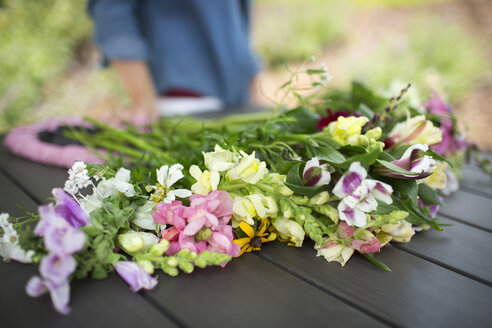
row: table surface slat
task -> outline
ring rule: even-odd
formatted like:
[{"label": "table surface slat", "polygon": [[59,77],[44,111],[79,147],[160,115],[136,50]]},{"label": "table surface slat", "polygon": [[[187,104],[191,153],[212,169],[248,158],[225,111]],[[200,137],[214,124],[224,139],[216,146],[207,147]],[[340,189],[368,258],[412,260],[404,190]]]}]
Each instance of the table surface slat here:
[{"label": "table surface slat", "polygon": [[[72,301],[72,314],[68,317],[60,316],[53,311],[48,298],[34,299],[24,294],[25,281],[36,272],[36,267],[14,263],[0,263],[0,285],[2,318],[19,321],[21,326],[32,326],[35,322],[56,326],[80,326],[89,324],[98,326],[121,325],[154,326],[158,323],[167,327],[175,324],[192,327],[226,325],[233,326],[272,325],[303,326],[307,323],[334,326],[445,326],[456,327],[467,325],[487,327],[492,317],[490,310],[492,306],[492,265],[488,252],[492,246],[492,221],[490,216],[492,183],[474,167],[464,169],[463,189],[445,200],[448,206],[441,209],[445,223],[453,223],[444,232],[430,231],[420,233],[409,243],[386,249],[376,256],[392,268],[393,272],[389,273],[378,269],[359,256],[354,256],[344,268],[316,257],[311,242],[301,248],[287,247],[276,242],[264,245],[262,253],[245,255],[240,259],[229,263],[226,269],[210,268],[174,278],[159,273],[159,285],[153,290],[134,295],[115,274],[103,281],[82,280],[73,282]],[[13,215],[21,213],[15,203],[34,211],[38,203],[45,203],[52,187],[61,187],[67,175],[65,170],[37,164],[10,155],[4,147],[0,147],[0,182],[1,186],[0,211],[10,211]],[[33,312],[31,316],[20,316],[26,308]]]}]

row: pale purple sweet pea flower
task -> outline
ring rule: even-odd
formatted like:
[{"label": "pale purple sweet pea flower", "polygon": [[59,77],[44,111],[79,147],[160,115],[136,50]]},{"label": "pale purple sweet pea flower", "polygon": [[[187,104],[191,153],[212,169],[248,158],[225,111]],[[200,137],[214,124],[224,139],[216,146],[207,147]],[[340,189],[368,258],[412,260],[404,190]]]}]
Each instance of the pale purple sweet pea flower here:
[{"label": "pale purple sweet pea flower", "polygon": [[303,176],[302,181],[303,185],[308,186],[317,186],[326,185],[330,183],[331,179],[331,175],[328,169],[328,164],[320,164],[318,157],[314,157],[307,161],[305,167],[303,171]]},{"label": "pale purple sweet pea flower", "polygon": [[55,284],[60,285],[66,282],[68,278],[75,270],[76,266],[76,262],[74,258],[70,255],[65,255],[61,256],[51,253],[42,258],[40,263],[39,270],[42,277],[49,280]]},{"label": "pale purple sweet pea flower", "polygon": [[366,179],[367,175],[367,171],[361,166],[360,162],[352,162],[347,173],[339,179],[333,190],[334,194],[341,199],[338,208],[339,215],[341,220],[358,227],[366,226],[367,220],[366,214],[376,209],[378,205],[377,200],[381,201],[388,204],[392,203],[391,193],[394,191],[391,186],[385,183],[376,180]]},{"label": "pale purple sweet pea flower", "polygon": [[136,292],[143,288],[149,290],[153,289],[157,284],[157,279],[153,277],[148,273],[140,266],[136,263],[131,261],[121,261],[116,264],[115,269],[120,276],[131,288],[135,292]]},{"label": "pale purple sweet pea flower", "polygon": [[76,266],[76,260],[70,255],[59,256],[55,254],[51,253],[42,258],[39,269],[41,277],[37,276],[33,276],[28,282],[26,286],[26,292],[29,296],[38,297],[49,291],[53,305],[57,311],[63,314],[67,314],[71,311],[68,305],[70,297],[70,288],[68,278],[75,270]]},{"label": "pale purple sweet pea flower", "polygon": [[70,311],[70,307],[68,305],[70,298],[70,286],[67,280],[63,283],[58,285],[54,283],[48,279],[43,280],[38,276],[33,276],[28,282],[26,286],[26,292],[29,296],[34,297],[39,297],[49,291],[53,305],[59,313],[67,315]]},{"label": "pale purple sweet pea flower", "polygon": [[76,228],[88,225],[90,222],[88,213],[69,195],[61,188],[55,188],[51,191],[56,200],[55,211],[68,222],[71,226]]},{"label": "pale purple sweet pea flower", "polygon": [[415,144],[407,149],[401,158],[391,162],[393,164],[412,173],[413,174],[407,174],[396,171],[381,165],[376,165],[374,168],[374,173],[382,176],[386,176],[401,179],[422,179],[432,174],[436,166],[436,161],[430,156],[424,154],[428,149],[428,145],[424,144]]},{"label": "pale purple sweet pea flower", "polygon": [[52,205],[48,205],[39,207],[40,220],[34,230],[35,234],[39,236],[43,236],[45,246],[49,251],[58,255],[62,255],[71,254],[80,251],[83,247],[85,243],[85,234],[80,230],[71,226],[68,222],[57,213]]}]

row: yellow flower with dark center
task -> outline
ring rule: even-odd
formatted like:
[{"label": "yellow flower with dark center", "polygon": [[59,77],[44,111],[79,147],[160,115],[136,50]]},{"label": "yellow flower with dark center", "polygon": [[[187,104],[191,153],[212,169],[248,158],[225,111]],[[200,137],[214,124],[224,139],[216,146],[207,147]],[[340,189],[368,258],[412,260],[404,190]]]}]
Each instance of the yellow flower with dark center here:
[{"label": "yellow flower with dark center", "polygon": [[271,223],[266,219],[261,219],[261,222],[256,233],[252,226],[243,221],[239,223],[239,228],[248,236],[246,237],[232,240],[241,247],[240,254],[241,256],[244,252],[248,252],[260,250],[262,243],[268,242],[272,241],[276,239],[276,234],[267,230]]}]

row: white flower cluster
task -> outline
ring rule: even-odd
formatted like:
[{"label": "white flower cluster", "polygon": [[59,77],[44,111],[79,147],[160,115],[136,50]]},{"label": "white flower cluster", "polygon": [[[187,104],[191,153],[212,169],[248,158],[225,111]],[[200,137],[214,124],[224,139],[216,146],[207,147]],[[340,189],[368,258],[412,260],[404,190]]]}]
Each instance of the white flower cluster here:
[{"label": "white flower cluster", "polygon": [[122,193],[127,197],[134,197],[136,193],[133,184],[130,183],[131,175],[130,171],[122,167],[117,172],[113,178],[107,179],[103,177],[96,187],[93,187],[93,194],[86,196],[81,196],[82,198],[80,202],[81,206],[89,213],[98,208],[103,207],[103,200],[111,196],[116,196],[120,193]]},{"label": "white flower cluster", "polygon": [[91,181],[88,175],[88,171],[84,162],[78,161],[73,164],[73,165],[68,171],[69,176],[68,180],[64,183],[64,190],[70,194],[74,195],[81,189],[86,187],[90,185]]},{"label": "white flower cluster", "polygon": [[34,252],[31,250],[27,252],[22,249],[18,244],[18,234],[11,222],[8,222],[9,214],[5,213],[0,213],[0,227],[3,231],[3,235],[0,239],[0,255],[5,261],[12,259],[24,263],[31,263]]}]

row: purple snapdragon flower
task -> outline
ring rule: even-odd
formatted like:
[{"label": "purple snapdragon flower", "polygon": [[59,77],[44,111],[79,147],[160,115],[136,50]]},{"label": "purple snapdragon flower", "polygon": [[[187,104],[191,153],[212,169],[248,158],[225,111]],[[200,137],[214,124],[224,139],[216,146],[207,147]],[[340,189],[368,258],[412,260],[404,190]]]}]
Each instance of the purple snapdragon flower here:
[{"label": "purple snapdragon flower", "polygon": [[387,204],[392,204],[391,194],[393,190],[391,186],[385,183],[371,179],[366,179],[367,175],[367,171],[361,166],[360,162],[352,162],[347,173],[339,179],[333,190],[334,194],[341,199],[338,207],[338,211],[340,219],[353,226],[362,227],[367,224],[367,219],[366,214],[376,209],[378,205],[377,199]]},{"label": "purple snapdragon flower", "polygon": [[55,211],[68,222],[71,226],[76,228],[88,225],[90,222],[88,213],[69,195],[61,188],[55,188],[51,191],[56,200]]},{"label": "purple snapdragon flower", "polygon": [[131,288],[135,292],[136,292],[143,288],[149,290],[153,289],[157,284],[157,279],[153,277],[148,273],[140,266],[136,263],[132,261],[121,261],[116,264],[115,269],[120,276]]},{"label": "purple snapdragon flower", "polygon": [[26,292],[29,296],[33,297],[37,297],[41,296],[47,292],[49,292],[53,304],[55,308],[59,313],[63,314],[67,314],[70,312],[70,308],[68,305],[70,297],[70,286],[67,280],[62,284],[58,285],[54,284],[51,280],[47,279],[44,280],[38,276],[33,276],[28,282],[26,286]]},{"label": "purple snapdragon flower", "polygon": [[43,236],[45,247],[52,253],[60,255],[68,255],[80,251],[83,247],[85,243],[85,234],[80,230],[71,226],[66,220],[57,213],[54,207],[50,204],[39,208],[40,220],[35,228],[34,233],[39,236]]},{"label": "purple snapdragon flower", "polygon": [[49,292],[54,306],[57,311],[63,314],[67,314],[71,311],[68,305],[70,296],[70,288],[68,278],[75,270],[76,266],[76,262],[71,255],[64,255],[60,256],[53,253],[50,253],[41,260],[40,267],[40,276],[33,276],[26,285],[26,292],[29,296],[36,297],[41,296],[47,292]]},{"label": "purple snapdragon flower", "polygon": [[51,204],[39,207],[40,220],[34,229],[34,233],[38,236],[42,236],[46,248],[49,252],[41,261],[39,268],[40,276],[33,276],[26,285],[26,293],[33,297],[38,297],[49,291],[54,308],[62,314],[67,314],[71,311],[68,305],[70,297],[70,287],[68,279],[75,270],[77,264],[72,254],[78,252],[84,247],[85,241],[85,233],[77,228],[85,221],[78,219],[79,213],[76,207],[66,199],[64,199],[66,194],[55,189],[53,193],[57,199],[57,208]]}]

